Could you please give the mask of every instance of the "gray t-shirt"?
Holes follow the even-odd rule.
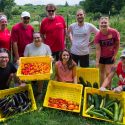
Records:
[[[51,56],[51,51],[49,46],[43,43],[42,43],[40,47],[37,47],[33,44],[35,43],[31,43],[27,45],[26,46],[24,52],[24,56],[29,56],[27,57],[34,56]]]
[[[95,34],[99,31],[93,24],[85,22],[83,26],[79,26],[78,23],[75,23],[71,24],[69,28],[71,29],[72,38],[73,38],[72,40],[71,53],[77,55],[85,55],[89,54],[89,42],[91,33],[94,33]]]

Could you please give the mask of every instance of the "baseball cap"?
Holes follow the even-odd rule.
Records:
[[[3,15],[3,16],[0,17],[0,22],[3,24],[7,24],[8,23],[7,18],[7,17]]]
[[[125,48],[122,52],[122,53],[120,57],[120,58],[125,57]]]
[[[23,13],[22,11],[21,17],[30,17],[30,13],[26,11],[24,11]]]

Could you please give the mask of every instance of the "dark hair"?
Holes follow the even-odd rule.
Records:
[[[55,11],[57,8],[54,4],[47,4],[46,7],[46,11],[49,6],[54,8]]]
[[[0,53],[7,53],[10,58],[10,53],[8,49],[4,48],[0,48]]]
[[[69,54],[69,59],[67,63],[68,69],[70,69],[70,70],[74,68],[74,66],[76,66],[75,62],[73,61],[71,53],[70,54],[69,50],[65,49],[64,50],[60,52],[59,56],[59,60],[62,61],[62,55],[64,51],[68,52]]]

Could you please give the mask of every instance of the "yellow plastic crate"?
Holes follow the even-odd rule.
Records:
[[[86,87],[85,90],[84,94],[84,98],[83,109],[82,116],[96,119],[101,120],[107,121],[110,122],[114,122],[114,121],[101,118],[100,118],[93,116],[93,117],[85,113],[87,112],[85,112],[87,109],[87,95],[88,93],[92,94],[96,94],[104,96],[107,94],[109,95],[109,98],[113,98],[111,99],[116,98],[122,103],[124,111],[123,122],[121,123],[125,124],[125,92],[117,93],[116,93],[112,91],[108,91],[102,92],[98,89],[94,88]]]
[[[22,80],[30,80],[28,81],[37,80],[49,80],[52,72],[52,65],[51,56],[38,56],[36,57],[20,57],[19,61],[20,63],[19,67],[17,71],[17,76]],[[50,72],[48,73],[41,74],[29,75],[25,75],[21,74],[21,64],[24,63],[37,63],[38,62],[44,62],[49,64],[50,66]]]
[[[32,106],[30,107],[32,108],[27,111],[23,113],[25,113],[33,111],[37,109],[36,102],[35,101],[33,92],[32,87],[30,84],[25,85],[27,86],[21,87],[17,87],[4,90],[0,90],[0,98],[2,98],[8,95],[15,94],[13,93],[18,93],[22,91],[28,90],[28,95],[31,100]],[[1,118],[1,113],[0,115],[0,122],[3,121],[4,121],[9,118],[11,117],[11,116],[7,118]],[[22,113],[17,113],[20,114],[24,114]]]
[[[77,110],[71,110],[56,108],[56,109],[69,111],[74,112],[80,112],[81,105],[82,93],[83,85],[71,83],[67,83],[54,81],[50,80],[52,81],[49,81],[48,85],[47,90],[44,101],[43,106],[51,108],[55,108],[53,107],[48,106],[48,103],[49,97],[55,98],[59,98],[71,101],[77,102],[79,105],[79,109]]]
[[[87,81],[91,83],[92,87],[93,85],[94,84],[92,83],[97,82],[99,87],[100,87],[99,73],[99,69],[97,68],[85,68],[77,67],[77,79],[79,83],[79,77],[82,77],[86,83],[86,81]]]

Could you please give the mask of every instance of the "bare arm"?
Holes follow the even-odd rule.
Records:
[[[72,35],[72,28],[70,26],[67,31],[67,35],[69,38],[72,43],[72,38],[73,40]]]
[[[119,49],[120,43],[121,42],[117,41],[115,43],[115,50],[116,50],[114,54],[113,59],[115,62],[117,54]]]
[[[101,48],[99,44],[96,44],[96,67],[99,67],[99,62],[101,50]]]
[[[14,60],[17,61],[19,59],[19,55],[18,50],[17,42],[13,42],[13,50],[15,58]]]
[[[73,69],[73,82],[76,83],[77,83],[77,79],[76,70],[76,65]]]

